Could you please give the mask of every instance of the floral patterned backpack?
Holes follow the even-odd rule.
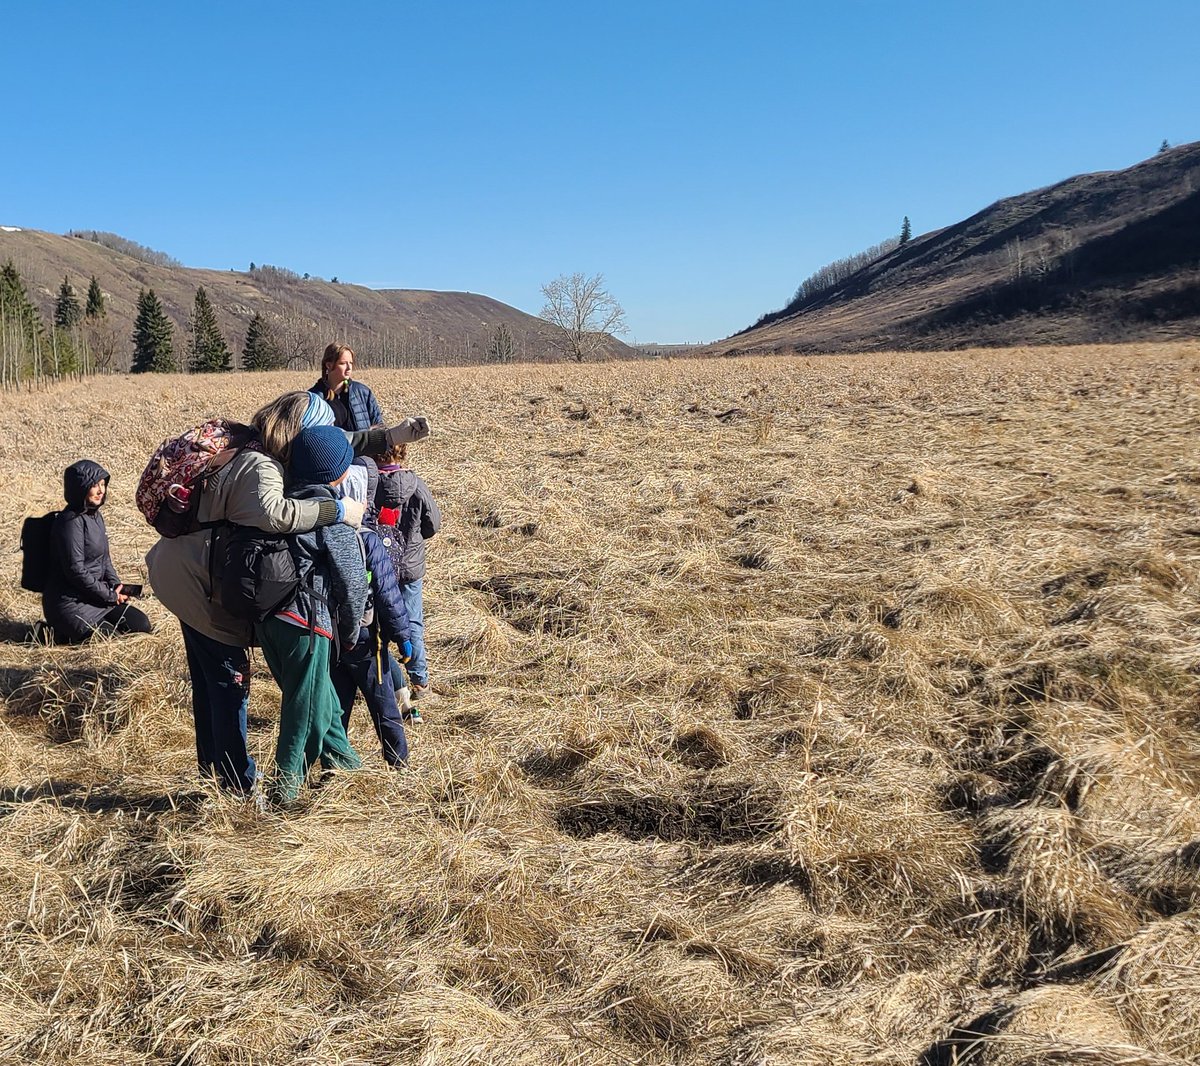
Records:
[[[204,484],[213,471],[211,465],[215,457],[227,448],[245,446],[255,440],[251,427],[221,419],[211,419],[177,436],[165,439],[157,448],[139,479],[136,491],[136,502],[145,519],[165,538],[174,538],[194,531],[201,526],[196,517]]]

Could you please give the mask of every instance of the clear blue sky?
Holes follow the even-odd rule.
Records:
[[[7,164],[0,173],[0,225],[113,230],[195,266],[244,269],[254,260],[370,286],[468,290],[538,313],[541,284],[566,272],[602,273],[627,312],[631,340],[677,342],[722,338],[782,304],[811,271],[895,233],[907,213],[917,234],[957,221],[999,198],[1087,171],[1122,168],[1152,154],[1165,137],[1175,144],[1200,139],[1200,4],[1196,0],[859,2],[682,2],[258,3],[24,3],[4,2],[0,30],[10,90],[4,125]]]

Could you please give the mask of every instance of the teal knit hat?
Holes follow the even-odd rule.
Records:
[[[354,455],[346,434],[335,426],[317,426],[301,430],[292,444],[289,472],[294,481],[306,484],[330,484],[343,476],[352,464]]]

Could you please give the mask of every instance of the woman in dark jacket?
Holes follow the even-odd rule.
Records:
[[[43,611],[58,643],[82,643],[99,630],[117,633],[150,633],[150,621],[143,612],[132,606],[113,567],[105,524],[99,510],[105,501],[110,475],[99,463],[84,459],[64,470],[64,496],[67,506],[56,518],[51,533],[51,564],[43,597]]]
[[[341,429],[353,432],[364,432],[385,422],[377,400],[369,387],[353,379],[354,352],[344,344],[332,343],[327,346],[322,361],[322,377],[308,390],[324,398],[334,411],[335,423]]]

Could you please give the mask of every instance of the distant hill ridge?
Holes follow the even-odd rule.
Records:
[[[379,290],[316,278],[303,278],[288,270],[266,267],[244,272],[178,267],[170,257],[135,244],[110,234],[94,234],[99,238],[114,238],[103,244],[91,239],[92,231],[78,231],[83,236],[65,236],[8,225],[0,226],[0,264],[12,258],[46,322],[52,318],[55,299],[64,275],[82,296],[94,274],[105,296],[109,337],[115,351],[114,369],[128,369],[138,291],[153,287],[174,325],[179,356],[188,342],[184,330],[193,308],[197,286],[205,286],[230,349],[240,354],[251,317],[258,311],[265,317],[293,367],[312,366],[327,342],[338,338],[353,347],[364,366],[457,365],[481,362],[498,326],[505,325],[511,335],[516,360],[557,359],[557,355],[545,338],[546,322],[487,296],[470,293],[399,289]],[[634,354],[624,344],[612,339],[608,353],[620,357]]]
[[[1003,199],[959,223],[918,237],[878,258],[835,285],[801,299],[707,350],[716,354],[780,351],[817,352],[904,349],[934,350],[960,347],[1171,339],[1200,335],[1200,141],[1164,151],[1125,170],[1080,175],[1041,189]]]

